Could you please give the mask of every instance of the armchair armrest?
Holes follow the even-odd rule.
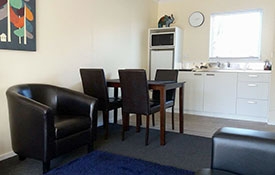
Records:
[[[9,115],[11,134],[12,146],[15,153],[20,152],[21,156],[29,156],[43,160],[47,159],[46,155],[43,150],[48,150],[52,149],[51,144],[54,142],[48,139],[54,138],[54,122],[53,113],[50,107],[16,93],[7,91],[7,95],[9,111]]]

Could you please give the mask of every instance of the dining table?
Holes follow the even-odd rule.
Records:
[[[158,90],[160,93],[160,145],[165,145],[165,141],[166,119],[166,112],[165,108],[166,96],[166,91],[168,90],[175,89],[179,89],[179,133],[183,133],[184,129],[184,86],[185,82],[166,81],[162,81],[148,80],[148,88],[154,90]],[[118,95],[118,89],[121,87],[119,79],[107,79],[107,87],[113,87],[114,89],[114,96],[117,97]]]

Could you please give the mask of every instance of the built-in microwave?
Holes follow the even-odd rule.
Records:
[[[175,37],[175,33],[173,32],[165,32],[161,33],[151,33],[150,40],[150,47],[153,48],[169,48],[174,47],[175,41],[174,42]]]

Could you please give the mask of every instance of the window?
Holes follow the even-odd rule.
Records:
[[[233,12],[227,13],[211,14],[210,25],[210,40],[209,57],[217,59],[221,58],[234,59],[252,59],[250,58],[259,59],[260,57],[261,36],[262,20],[262,10],[248,10],[250,11]]]

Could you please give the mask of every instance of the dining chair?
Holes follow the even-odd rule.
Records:
[[[178,76],[178,70],[166,69],[157,69],[156,72],[155,77],[155,81],[173,81],[177,82]],[[172,110],[172,128],[174,131],[174,114],[175,96],[176,90],[174,89],[170,90],[169,89],[166,93],[166,97],[165,108],[171,108]],[[155,90],[154,90],[152,94],[152,98],[151,101],[155,103],[160,103],[160,95],[159,91]],[[154,114],[152,114],[152,125],[155,126],[155,123]]]
[[[160,105],[161,104],[157,103],[150,102],[148,87],[147,79],[145,70],[141,69],[126,69],[122,70],[119,70],[119,73],[121,88],[123,102],[121,103],[123,104],[122,109],[122,120],[123,124],[122,139],[123,141],[125,137],[125,131],[128,130],[129,122],[129,116],[131,113],[136,114],[136,132],[140,132],[140,125],[141,117],[142,115],[146,115],[146,130],[145,145],[148,145],[149,133],[149,116],[154,113],[160,111]]]
[[[105,139],[107,139],[109,134],[108,132],[109,116],[109,112],[110,110],[114,110],[114,123],[117,123],[117,117],[118,109],[122,107],[122,99],[117,97],[110,97],[108,91],[107,82],[106,84],[105,74],[103,69],[97,69],[85,68],[87,69],[82,68],[80,71],[82,82],[84,93],[88,95],[92,96],[98,99],[98,110],[103,112],[103,125],[105,128]]]

